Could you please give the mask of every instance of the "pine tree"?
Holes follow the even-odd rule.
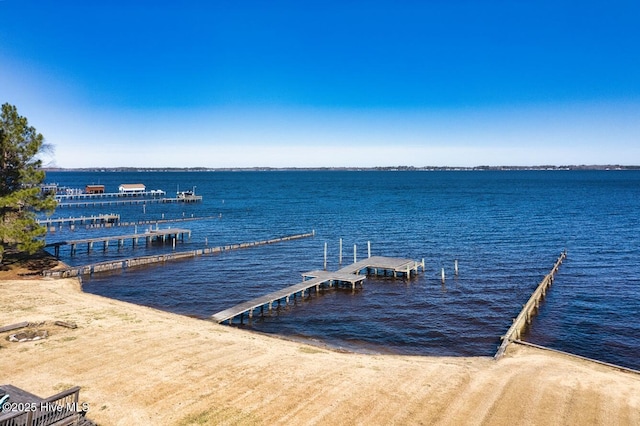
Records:
[[[19,115],[15,106],[5,103],[2,107],[0,118],[0,254],[0,261],[6,250],[33,253],[44,246],[45,227],[39,225],[36,220],[36,211],[53,211],[56,205],[53,194],[43,195],[39,185],[44,182],[45,172],[41,169],[42,161],[38,157],[44,147],[44,137],[33,127],[29,126],[26,118]]]

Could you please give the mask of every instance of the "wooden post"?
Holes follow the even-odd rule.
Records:
[[[443,267],[441,270],[441,280],[444,285],[445,282],[445,272]]]
[[[454,264],[454,275],[457,276],[458,276],[458,261],[459,260],[455,259]]]
[[[371,245],[370,241],[367,242],[368,252],[368,258],[371,258]]]
[[[357,248],[355,243],[354,245],[354,249],[353,253],[354,257],[354,263],[358,262],[357,261]]]
[[[324,270],[328,269],[327,268],[327,244],[325,241],[324,248]]]
[[[176,239],[175,237],[172,241],[172,248],[175,252],[176,244]]]
[[[342,255],[343,241],[341,237],[339,240],[339,265],[342,265]]]

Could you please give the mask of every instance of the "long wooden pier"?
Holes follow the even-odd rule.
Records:
[[[111,199],[104,199],[89,201],[67,202],[59,202],[56,207],[79,207],[100,206],[127,205],[145,204],[164,203],[194,203],[202,201],[203,197],[194,195],[195,196],[184,197],[162,198],[133,198]]]
[[[43,277],[63,278],[72,277],[133,267],[189,258],[211,254],[215,254],[227,251],[249,248],[262,245],[272,244],[315,236],[315,230],[310,233],[298,234],[259,241],[227,245],[187,251],[156,255],[138,257],[102,262],[86,265],[62,268],[43,271]]]
[[[417,275],[419,266],[424,271],[424,261],[418,262],[408,259],[391,258],[378,256],[374,256],[344,267],[334,272],[319,270],[312,271],[302,274],[303,281],[274,292],[255,298],[214,314],[211,318],[218,323],[227,322],[232,325],[235,317],[239,317],[242,324],[245,312],[251,319],[255,309],[260,309],[260,315],[264,314],[265,306],[270,313],[275,302],[279,307],[283,301],[287,306],[291,298],[304,297],[313,291],[317,294],[323,289],[341,286],[349,286],[353,289],[364,281],[367,275],[378,275],[409,278],[413,275]]]
[[[100,237],[75,240],[63,241],[48,244],[44,247],[54,247],[54,255],[59,258],[60,247],[68,245],[71,247],[71,255],[75,255],[77,246],[81,244],[87,244],[87,252],[92,252],[94,244],[103,242],[103,250],[107,251],[110,241],[118,241],[118,248],[123,246],[125,240],[131,240],[134,248],[138,243],[139,239],[144,238],[147,245],[156,240],[164,242],[168,239],[170,240],[179,238],[183,242],[185,235],[191,238],[191,231],[187,229],[173,228],[167,229],[157,229],[148,231],[144,233],[139,233],[124,235]]]
[[[93,193],[86,193],[60,194],[55,195],[55,199],[59,202],[74,200],[80,200],[114,198],[161,198],[166,195],[166,191],[156,190],[152,190],[150,191],[145,191],[129,193],[116,192],[116,193],[111,192]]]
[[[120,222],[120,214],[104,214],[88,216],[61,218],[50,218],[37,220],[37,223],[41,225],[52,226],[61,226],[64,224],[68,224],[72,225],[79,224],[83,225],[86,224],[102,224],[109,223],[114,224]]]
[[[99,229],[107,227],[120,227],[146,225],[158,226],[160,224],[220,219],[222,215],[194,217],[195,216],[167,219],[152,219],[133,221],[122,221],[119,214],[111,215],[107,214],[102,215],[61,218],[42,219],[37,222],[43,225],[47,225],[47,231],[53,234],[57,230],[56,225],[61,229],[64,223],[68,223],[73,230],[77,224],[84,225],[86,229]]]
[[[497,359],[501,358],[504,354],[508,345],[515,340],[519,340],[522,335],[530,323],[532,318],[539,306],[542,299],[546,296],[546,292],[553,282],[555,274],[566,257],[566,249],[560,255],[551,271],[545,276],[522,309],[519,315],[514,319],[513,323],[507,332],[502,338],[502,342],[493,358]]]

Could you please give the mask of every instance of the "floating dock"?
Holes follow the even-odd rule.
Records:
[[[528,301],[523,307],[519,315],[514,319],[513,323],[507,332],[502,338],[502,342],[493,358],[497,359],[501,358],[504,354],[508,345],[512,342],[520,339],[527,327],[530,323],[532,318],[539,306],[542,299],[546,296],[546,292],[553,282],[555,274],[566,257],[566,249],[560,255],[551,271],[547,274],[537,287]]]
[[[177,240],[179,236],[182,242],[185,236],[191,237],[191,231],[187,229],[174,228],[160,230],[160,229],[153,230],[143,233],[138,233],[126,235],[100,237],[66,241],[62,241],[48,244],[44,247],[54,247],[54,255],[59,258],[60,247],[68,245],[71,247],[71,255],[75,255],[77,246],[81,244],[87,244],[87,252],[91,252],[95,243],[103,243],[103,250],[107,251],[110,241],[118,241],[118,248],[123,246],[125,240],[131,240],[133,247],[137,246],[139,239],[144,238],[147,245],[155,240],[164,242],[168,239],[170,240],[174,239]]]
[[[265,307],[271,312],[274,302],[279,306],[283,303],[288,304],[291,298],[304,297],[313,291],[317,294],[323,289],[341,286],[348,286],[353,289],[364,281],[367,275],[387,276],[409,278],[413,275],[417,275],[419,267],[424,273],[424,260],[418,262],[408,259],[391,258],[378,256],[374,256],[354,263],[334,272],[319,270],[302,273],[303,281],[285,288],[251,300],[242,303],[212,315],[211,319],[219,323],[227,322],[231,325],[236,317],[240,317],[240,323],[243,323],[245,312],[251,319],[255,309],[260,309],[260,314],[264,314]]]

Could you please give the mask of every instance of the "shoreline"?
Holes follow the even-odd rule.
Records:
[[[288,335],[284,335],[276,333],[268,333],[257,330],[228,325],[226,326],[241,331],[256,334],[265,338],[280,339],[291,342],[303,344],[338,353],[369,355],[394,355],[399,356],[440,357],[440,355],[432,355],[410,354],[394,352],[380,352],[357,347],[343,347],[335,345],[310,337]],[[544,346],[518,339],[516,339],[510,344],[515,344],[533,347],[542,350],[549,351],[582,360],[595,363],[613,368],[618,370],[640,375],[640,371],[629,367],[600,360],[549,347]],[[149,306],[132,303],[133,305],[146,307],[159,311],[203,321],[210,322],[210,317],[206,316],[188,315],[167,311]],[[463,358],[480,358],[495,359],[495,355],[476,355],[472,356],[463,356]],[[84,294],[82,276],[74,277],[79,281],[80,291]],[[59,260],[59,266],[63,268],[69,267],[63,262]],[[454,355],[445,355],[441,357],[459,357]],[[100,296],[112,300],[120,301],[119,299],[114,299],[104,296]],[[122,301],[124,303],[131,303],[129,302]]]
[[[2,381],[44,397],[76,385],[81,387],[80,400],[89,404],[88,418],[105,425],[146,424],[180,425],[199,424],[366,424],[474,424],[507,425],[526,419],[532,424],[640,424],[640,376],[613,368],[532,347],[511,344],[502,360],[477,357],[440,357],[342,352],[221,325],[83,292],[78,279],[42,279],[0,280],[0,326],[22,321],[45,322],[50,329],[49,337],[39,341],[16,343],[5,340],[8,333],[0,334],[0,367],[5,373]],[[78,329],[53,328],[47,324],[57,320],[77,323]]]

